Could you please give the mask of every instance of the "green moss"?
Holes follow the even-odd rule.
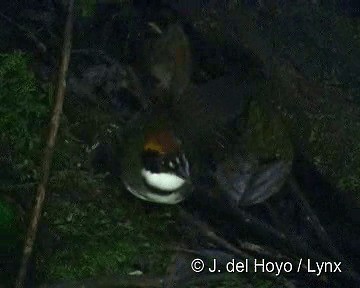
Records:
[[[102,199],[92,203],[83,203],[64,201],[59,199],[46,208],[46,221],[52,227],[51,231],[61,239],[60,248],[58,248],[50,255],[39,254],[38,259],[40,274],[43,275],[41,280],[74,279],[91,276],[117,273],[125,275],[136,270],[151,274],[164,273],[172,253],[166,249],[172,245],[178,234],[174,225],[175,217],[175,207],[151,206],[132,197],[127,198],[125,194],[120,199],[112,194],[103,195]]]
[[[277,158],[291,160],[293,156],[293,148],[285,126],[277,115],[269,111],[261,104],[259,102],[253,101],[250,106],[249,113],[249,117],[246,131],[244,135],[244,138],[246,150],[257,155],[263,159],[270,159]]]
[[[90,17],[94,15],[96,4],[97,1],[95,0],[81,0],[77,2],[79,6],[79,8],[81,12],[81,16],[84,17]]]
[[[5,287],[10,287],[14,280],[15,274],[18,268],[17,258],[18,260],[22,251],[22,229],[19,215],[17,215],[17,211],[15,208],[15,206],[1,198],[0,199],[0,267],[0,274],[1,284]]]
[[[13,240],[19,240],[19,235],[20,231],[19,220],[14,208],[8,203],[0,199],[0,233],[1,237],[0,242],[0,249],[3,253],[5,248],[7,250],[12,248],[17,241]]]
[[[37,82],[33,74],[28,68],[29,60],[26,55],[19,53],[11,54],[0,54],[0,100],[2,105],[0,107],[0,131],[7,133],[14,144],[19,148],[25,149],[32,145],[33,137],[32,132],[42,126],[49,110],[49,102],[44,93],[40,91],[40,87]]]
[[[339,188],[343,191],[360,191],[360,169],[357,169],[353,175],[350,175],[340,178],[338,184]]]
[[[49,114],[49,110],[51,99],[47,96],[49,95],[40,85],[36,80],[34,74],[28,69],[29,59],[25,54],[16,52],[11,54],[0,54],[0,132],[0,142],[13,152],[13,164],[18,166],[24,178],[34,167],[34,156],[39,149],[41,141],[41,131],[45,124]]]

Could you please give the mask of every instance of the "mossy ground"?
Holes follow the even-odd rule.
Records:
[[[179,228],[179,222],[176,206],[161,206],[143,202],[130,195],[117,192],[103,191],[104,194],[91,201],[75,202],[65,201],[60,198],[51,200],[46,207],[43,220],[48,226],[47,233],[51,234],[51,243],[39,240],[40,243],[36,253],[37,279],[39,283],[61,282],[61,280],[72,280],[85,278],[93,276],[97,277],[115,274],[125,276],[137,271],[150,275],[165,275],[176,249],[182,245],[182,232]],[[229,273],[223,278],[207,286],[216,288],[235,287],[246,285],[250,282],[257,287],[267,287],[272,283],[268,281],[254,278],[249,279],[248,275]],[[189,287],[196,288],[203,287],[198,285],[190,285]]]
[[[35,283],[40,283],[82,278],[92,276],[100,276],[116,273],[126,275],[135,271],[153,275],[165,273],[174,249],[180,245],[182,236],[179,226],[176,206],[161,206],[143,202],[133,197],[123,189],[119,179],[109,178],[108,173],[98,172],[92,166],[92,157],[91,146],[96,142],[105,139],[116,142],[118,126],[110,124],[115,118],[106,111],[66,98],[63,117],[61,123],[40,230],[38,234],[34,256],[35,270]],[[3,112],[8,117],[15,115],[11,124],[14,129],[6,130],[4,134],[17,145],[3,156],[2,160],[12,153],[22,152],[16,163],[5,162],[11,168],[9,174],[1,174],[2,191],[7,187],[21,183],[36,182],[38,175],[37,157],[32,160],[34,155],[40,155],[44,135],[42,131],[48,118],[50,101],[43,96],[45,92],[28,69],[29,58],[25,55],[16,53],[7,55],[7,64],[1,66],[5,78],[11,81],[2,81],[1,92],[5,104]],[[16,210],[1,201],[1,234],[9,237],[2,238],[5,249],[12,258],[21,256],[15,251],[21,251],[22,240],[26,229],[26,221],[17,222]],[[234,276],[215,287],[237,287],[240,280]],[[11,96],[14,91],[18,91],[21,98],[16,105],[23,110],[9,108],[15,102]],[[13,177],[12,173],[29,176],[24,178]],[[6,278],[1,283],[11,283],[12,279]],[[16,165],[25,161],[29,165]],[[16,166],[16,173],[12,169],[11,164]],[[21,194],[29,191],[16,191]],[[36,145],[27,145],[35,141]],[[14,265],[13,272],[18,268]],[[87,113],[77,113],[81,110]]]
[[[20,218],[14,206],[10,203],[0,198],[0,262],[0,283],[4,285],[11,285],[11,279],[17,266],[16,265],[16,261],[13,260],[20,255],[19,251],[20,251],[22,243],[21,238],[22,230]]]
[[[293,146],[288,133],[287,128],[278,115],[267,110],[266,107],[262,103],[255,100],[250,105],[248,122],[243,138],[244,144],[247,150],[263,160],[267,160],[276,158],[291,161],[293,157]]]
[[[57,243],[49,254],[38,253],[38,266],[44,280],[75,279],[91,276],[119,273],[126,275],[131,272],[138,270],[144,273],[159,274],[164,273],[171,254],[171,248],[177,247],[176,240],[180,238],[176,223],[176,207],[158,206],[150,206],[135,199],[130,196],[103,190],[100,195],[90,201],[65,201],[59,197],[47,205],[44,219]]]
[[[171,249],[180,246],[182,233],[179,229],[176,206],[162,206],[145,203],[133,197],[123,189],[119,179],[109,178],[109,174],[103,171],[99,172],[93,166],[93,152],[91,148],[95,143],[104,141],[112,145],[119,145],[118,136],[122,123],[114,123],[116,117],[108,111],[77,100],[68,95],[65,99],[64,114],[62,119],[55,152],[46,203],[35,250],[36,278],[37,283],[76,279],[92,276],[101,276],[114,273],[126,275],[134,271],[139,271],[153,275],[164,274],[173,253]],[[14,149],[23,151],[19,162],[27,160],[28,165],[18,171],[20,175],[31,172],[31,178],[27,178],[22,181],[36,181],[38,173],[37,161],[32,161],[32,156],[40,154],[43,134],[42,130],[48,116],[50,101],[46,98],[46,94],[27,67],[28,56],[18,54],[10,55],[10,62],[1,68],[8,67],[13,76],[6,75],[6,79],[12,79],[8,85],[2,84],[1,89],[7,91],[4,103],[12,104],[13,85],[19,86],[15,90],[21,92],[18,96],[23,110],[8,110],[4,112],[7,116],[15,115],[11,125],[16,128],[8,131],[12,141],[22,144]],[[291,148],[286,141],[286,136],[279,121],[273,119],[256,103],[252,103],[248,125],[252,128],[246,135],[247,146],[254,148],[264,158],[281,155],[288,159],[292,154]],[[237,287],[246,280],[229,274],[225,282],[214,284],[214,287]],[[26,130],[27,141],[24,141],[24,134],[20,132]],[[37,145],[26,145],[36,140]]]
[[[49,191],[42,222],[46,232],[41,232],[37,241],[36,259],[37,282],[51,282],[62,279],[75,279],[90,276],[118,273],[126,275],[136,270],[151,274],[164,274],[172,254],[171,248],[178,246],[181,239],[181,233],[178,229],[178,223],[176,207],[151,205],[140,201],[125,192],[119,182],[108,182],[106,176],[93,171],[90,164],[91,156],[86,151],[107,129],[112,118],[105,112],[92,108],[83,113],[78,113],[81,109],[73,103],[67,102],[57,145]],[[335,184],[342,188],[359,191],[360,184],[359,155],[359,120],[336,106],[337,101],[332,98],[327,100],[335,109],[328,107],[331,113],[325,112],[306,114],[297,111],[315,111],[291,102],[293,98],[279,90],[271,91],[274,101],[278,95],[282,104],[287,103],[286,107],[277,107],[293,140],[304,143],[318,168],[335,179]],[[0,111],[6,113],[7,118],[1,117],[0,126],[10,128],[4,121],[11,123],[10,138],[0,140],[7,144],[16,142],[20,157],[17,161],[17,175],[31,175],[22,179],[24,181],[36,180],[36,164],[32,162],[39,150],[41,130],[48,117],[50,98],[45,89],[40,87],[27,68],[26,56],[16,53],[5,58],[7,65],[1,64],[0,77],[14,80],[9,82],[0,81],[0,95],[2,102],[18,108],[5,111],[3,106]],[[288,159],[292,157],[292,148],[283,124],[276,113],[268,112],[269,108],[254,102],[252,106],[248,124],[251,129],[245,135],[246,146],[251,147],[264,158],[278,156]],[[238,287],[242,281],[235,277],[215,287]],[[0,181],[11,185],[14,178],[7,176]],[[7,223],[11,222],[7,212],[0,216]],[[348,135],[343,138],[336,138],[336,135]],[[6,77],[2,75],[1,71],[8,73]],[[270,95],[266,89],[265,97]],[[277,81],[274,86],[281,86]],[[9,211],[2,207],[2,211]]]

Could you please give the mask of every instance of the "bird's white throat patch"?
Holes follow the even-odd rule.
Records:
[[[174,174],[168,173],[153,173],[145,169],[141,169],[141,173],[144,178],[145,182],[150,186],[156,189],[158,189],[164,191],[173,191],[179,189],[186,181],[186,180]]]

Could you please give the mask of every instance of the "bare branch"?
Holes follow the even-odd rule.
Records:
[[[6,15],[0,12],[0,17],[20,31],[25,34],[26,37],[33,42],[34,42],[38,50],[43,54],[44,54],[47,52],[47,48],[45,44],[39,40],[37,36],[33,33],[21,25],[17,23],[12,19]]]
[[[69,1],[68,15],[65,27],[61,62],[58,76],[57,89],[54,108],[50,122],[50,127],[47,141],[42,161],[40,182],[37,188],[37,193],[35,203],[32,214],[25,241],[23,256],[15,285],[18,288],[23,287],[27,271],[27,266],[33,249],[44,200],[46,192],[46,187],[48,182],[56,138],[60,121],[63,105],[66,83],[66,78],[70,57],[73,20],[74,0]]]

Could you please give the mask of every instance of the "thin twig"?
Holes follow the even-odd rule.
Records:
[[[242,209],[237,209],[233,211],[234,215],[235,216],[239,219],[240,219],[250,227],[253,229],[255,229],[258,234],[275,239],[277,242],[286,244],[288,243],[288,239],[287,239],[285,234],[281,231],[279,231],[261,219],[254,216]]]
[[[307,220],[310,222],[311,226],[319,239],[324,249],[328,251],[333,257],[340,259],[345,259],[340,253],[333,243],[329,236],[317,217],[309,204],[305,199],[296,181],[293,177],[289,177],[291,178],[287,180],[290,187],[290,191],[295,198],[301,209],[305,215]]]
[[[15,191],[24,190],[32,188],[37,184],[33,182],[29,182],[27,183],[20,184],[6,185],[0,185],[0,192],[11,192]]]
[[[200,220],[194,219],[192,215],[184,210],[180,208],[180,215],[185,219],[193,224],[198,230],[201,233],[221,247],[232,253],[236,256],[240,257],[242,259],[247,259],[253,262],[255,258],[241,250],[226,240],[216,234],[210,226]],[[275,276],[275,274],[271,273],[264,273],[263,276],[280,282],[287,287],[293,287],[293,284],[289,280],[284,277],[279,276]]]
[[[309,221],[311,225],[311,227],[315,232],[323,248],[329,252],[332,257],[337,259],[341,261],[345,268],[343,274],[348,276],[356,281],[360,281],[360,275],[352,268],[350,264],[345,258],[338,250],[332,241],[316,215],[309,204],[304,197],[296,181],[292,176],[288,181],[292,195],[294,196],[298,204]]]
[[[27,38],[34,42],[37,48],[40,52],[44,54],[47,52],[47,48],[45,44],[39,40],[35,34],[28,30],[24,27],[16,22],[6,15],[0,12],[0,17],[7,21],[8,23],[17,28],[17,29],[25,34]]]
[[[290,261],[290,258],[281,253],[280,251],[276,250],[257,244],[240,240],[236,240],[240,248],[247,251],[251,252],[257,255],[258,256],[272,258],[283,261]]]
[[[63,281],[58,283],[52,284],[46,284],[39,286],[42,288],[74,288],[83,287],[85,288],[90,287],[94,288],[111,287],[125,287],[148,288],[163,288],[165,282],[168,278],[168,276],[149,276],[143,275],[139,276],[117,275],[112,275],[110,276],[94,277],[92,278],[76,280],[77,281]],[[177,287],[185,287],[190,284],[207,284],[213,282],[218,282],[224,279],[224,274],[208,274],[200,275],[194,273],[197,277],[191,277],[188,279],[181,280],[181,286]]]
[[[159,288],[163,287],[165,277],[160,277],[142,276],[114,275],[108,275],[110,276],[96,277],[90,278],[73,281],[63,281],[58,283],[39,286],[42,288],[64,288],[87,287],[130,287],[147,288],[145,287]]]
[[[108,64],[119,65],[119,62],[115,59],[107,54],[104,50],[100,49],[75,49],[71,51],[71,54],[81,54],[94,57],[94,56],[106,61]]]
[[[48,182],[56,138],[60,121],[64,98],[66,83],[66,78],[70,57],[73,20],[74,0],[69,1],[68,15],[65,26],[64,39],[60,69],[58,75],[57,90],[54,107],[50,123],[50,127],[47,141],[42,161],[40,182],[37,188],[37,192],[36,199],[27,233],[25,242],[22,261],[15,284],[17,288],[23,287],[27,271],[28,262],[32,253],[42,209],[46,191],[46,187]]]
[[[227,250],[242,258],[247,259],[252,258],[250,255],[242,251],[224,239],[220,237],[205,223],[194,219],[191,214],[182,209],[180,209],[180,215],[185,219],[193,224],[200,231],[208,238]]]

